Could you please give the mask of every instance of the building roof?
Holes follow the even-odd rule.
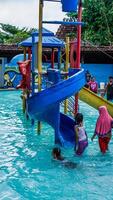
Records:
[[[99,65],[99,63],[103,64],[101,63],[113,64],[113,46],[91,46],[90,44],[82,43],[81,52],[81,62],[88,63],[98,63]],[[11,59],[11,58],[18,54],[24,53],[23,52],[23,48],[21,47],[17,48],[19,47],[16,45],[2,45],[1,43],[0,48],[0,57],[7,57],[8,59],[8,63]],[[43,51],[45,55],[47,54],[50,58],[50,49],[44,48]]]
[[[107,53],[111,52],[113,55],[113,46],[95,46],[87,45],[83,43],[82,44],[81,51],[84,52],[96,52],[94,53],[99,52],[103,52],[101,51],[105,52],[109,52]],[[23,52],[23,50],[21,46],[17,47],[19,46],[15,44],[11,45],[13,44],[6,45],[8,44],[0,44],[0,52],[15,52],[13,51]]]
[[[56,33],[56,37],[58,37],[58,38],[63,40],[66,41],[66,37],[69,36],[69,38],[71,34],[72,39],[76,37],[77,26],[73,25],[68,25],[68,26],[61,24],[58,28],[57,32]],[[70,22],[70,19],[66,18],[63,19],[64,23],[65,21]],[[72,19],[71,22],[74,22]],[[73,34],[73,38],[72,36]]]
[[[0,44],[0,53],[2,51],[6,52],[4,51],[11,51],[9,52],[14,51],[20,51],[18,50],[22,51],[22,47],[19,47],[18,49],[18,45],[14,44]]]

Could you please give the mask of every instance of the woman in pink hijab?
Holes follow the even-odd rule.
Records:
[[[113,119],[109,114],[106,107],[104,106],[100,106],[99,109],[99,116],[97,120],[96,126],[94,134],[91,139],[93,142],[93,140],[97,134],[98,138],[99,146],[102,153],[103,153],[107,152],[105,151],[108,150],[108,145],[110,141],[111,137],[111,133],[113,125]]]

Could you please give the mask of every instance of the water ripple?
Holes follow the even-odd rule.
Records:
[[[51,151],[54,144],[54,133],[52,128],[46,124],[43,123],[42,128],[42,132],[40,136],[37,135],[36,130],[36,123],[34,129],[31,125],[30,120],[26,121],[26,120],[22,113],[21,105],[20,92],[1,92],[0,95],[0,200],[14,200],[12,199],[19,200],[64,200],[62,199],[69,200],[112,200],[113,198],[112,190],[113,182],[113,177],[112,173],[113,169],[113,155],[112,151],[113,147],[113,141],[111,141],[109,151],[106,155],[102,155],[99,150],[97,139],[92,143],[90,138],[94,131],[95,125],[96,120],[98,116],[98,112],[93,109],[80,101],[80,110],[84,115],[84,124],[85,124],[89,139],[89,146],[85,152],[83,156],[79,157],[74,156],[73,149],[62,149],[63,154],[70,160],[78,164],[77,168],[73,170],[68,169],[58,163],[51,161]],[[3,102],[3,99],[7,99],[8,100]]]

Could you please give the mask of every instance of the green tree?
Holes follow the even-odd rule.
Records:
[[[82,21],[83,21],[87,24],[82,28],[82,39],[86,41],[89,41],[97,45],[112,45],[113,43],[113,0],[84,0],[83,6],[83,10]],[[71,18],[75,20],[77,17],[76,13],[70,13],[69,12],[68,17]]]
[[[33,31],[35,31],[37,30],[33,28],[29,29],[25,27],[24,28],[20,28],[9,24],[6,24],[0,23],[0,43],[5,44],[15,44],[20,42],[30,36]]]

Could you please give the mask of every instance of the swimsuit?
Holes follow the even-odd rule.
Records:
[[[78,128],[78,142],[77,147],[78,145],[76,152],[77,155],[81,155],[84,151],[85,149],[88,145],[87,135],[85,129],[82,127],[77,126],[79,125],[74,126]]]

